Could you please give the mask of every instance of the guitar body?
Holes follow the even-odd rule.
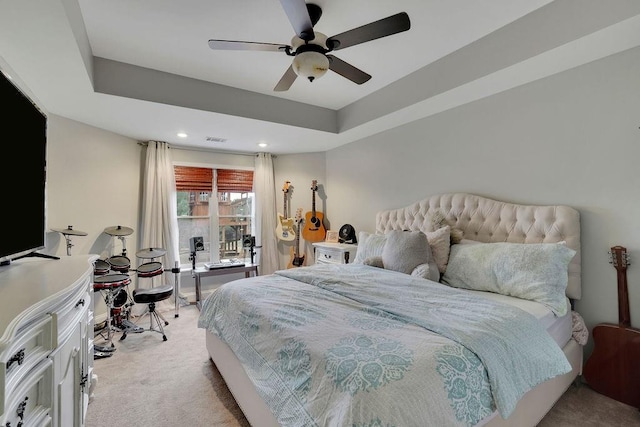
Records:
[[[290,251],[290,260],[287,267],[288,268],[300,267],[305,265],[305,255],[300,255],[296,253],[298,251],[292,247]]]
[[[293,218],[288,218],[284,215],[278,213],[278,223],[276,229],[276,234],[278,239],[284,241],[293,241],[296,237],[296,233]]]
[[[608,397],[640,409],[640,330],[615,324],[599,324],[593,328],[592,333],[594,341],[594,351],[584,366],[583,375],[592,389]]]
[[[611,249],[611,262],[617,270],[619,324],[602,323],[594,327],[592,331],[594,342],[594,350],[583,368],[583,375],[590,387],[597,392],[616,400],[640,409],[640,330],[631,327],[630,322],[629,302],[626,271],[628,263],[626,248],[614,245]]]
[[[302,235],[304,239],[309,242],[317,242],[324,241],[326,234],[326,229],[323,222],[323,213],[316,210],[315,216],[313,212],[307,212],[305,215],[305,226],[302,231]]]
[[[300,223],[303,221],[301,217],[301,209],[298,209],[296,213],[295,220],[296,227],[295,242],[294,246],[291,249],[291,256],[287,268],[301,267],[305,265],[305,255],[300,253],[299,247],[300,245]]]
[[[285,181],[284,185],[282,189],[284,197],[283,210],[284,214],[278,213],[278,222],[276,228],[276,236],[279,240],[286,241],[291,241],[295,240],[296,236],[296,231],[295,226],[294,219],[288,217],[288,209],[287,204],[290,187],[290,181]]]
[[[316,211],[315,196],[317,189],[317,181],[313,180],[311,185],[312,195],[312,210],[305,214],[305,225],[302,231],[303,238],[309,242],[317,242],[324,241],[326,234],[326,230],[323,219],[323,212]]]

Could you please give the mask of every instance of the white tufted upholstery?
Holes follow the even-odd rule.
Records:
[[[435,212],[440,211],[452,227],[462,230],[464,234],[463,238],[483,242],[546,243],[565,241],[567,246],[577,251],[569,266],[569,279],[566,293],[569,298],[581,299],[580,219],[578,210],[564,205],[549,206],[522,205],[502,202],[466,193],[447,193],[433,196],[404,208],[381,211],[376,214],[376,232],[383,233],[392,230],[412,230],[431,231],[431,217]]]

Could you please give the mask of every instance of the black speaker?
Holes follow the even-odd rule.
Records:
[[[190,248],[190,252],[192,253],[198,251],[204,251],[204,244],[203,237],[193,237],[189,239]]]
[[[255,247],[255,236],[247,235],[243,235],[242,240],[242,244],[244,248],[248,248]]]

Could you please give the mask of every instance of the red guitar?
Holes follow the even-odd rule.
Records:
[[[296,211],[295,221],[297,229],[295,241],[295,245],[291,249],[291,258],[287,267],[287,268],[300,267],[305,265],[305,255],[300,253],[299,245],[300,237],[299,228],[302,221],[301,214],[302,209],[300,208]]]
[[[323,212],[316,211],[315,198],[317,187],[317,181],[313,180],[311,185],[312,195],[312,210],[306,213],[305,218],[305,226],[302,233],[304,239],[309,242],[317,242],[324,241],[326,234],[326,229],[323,223]]]
[[[625,247],[615,245],[611,250],[611,262],[617,270],[619,324],[600,324],[594,327],[592,333],[594,341],[594,351],[584,366],[583,375],[590,387],[602,394],[619,401],[640,409],[640,330],[630,327],[630,318],[626,271],[629,263]]]

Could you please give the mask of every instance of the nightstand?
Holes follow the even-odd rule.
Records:
[[[349,260],[354,258],[357,250],[357,245],[355,244],[332,243],[324,242],[317,242],[312,244],[314,247],[315,259],[315,263],[326,263],[345,264],[349,263]]]

